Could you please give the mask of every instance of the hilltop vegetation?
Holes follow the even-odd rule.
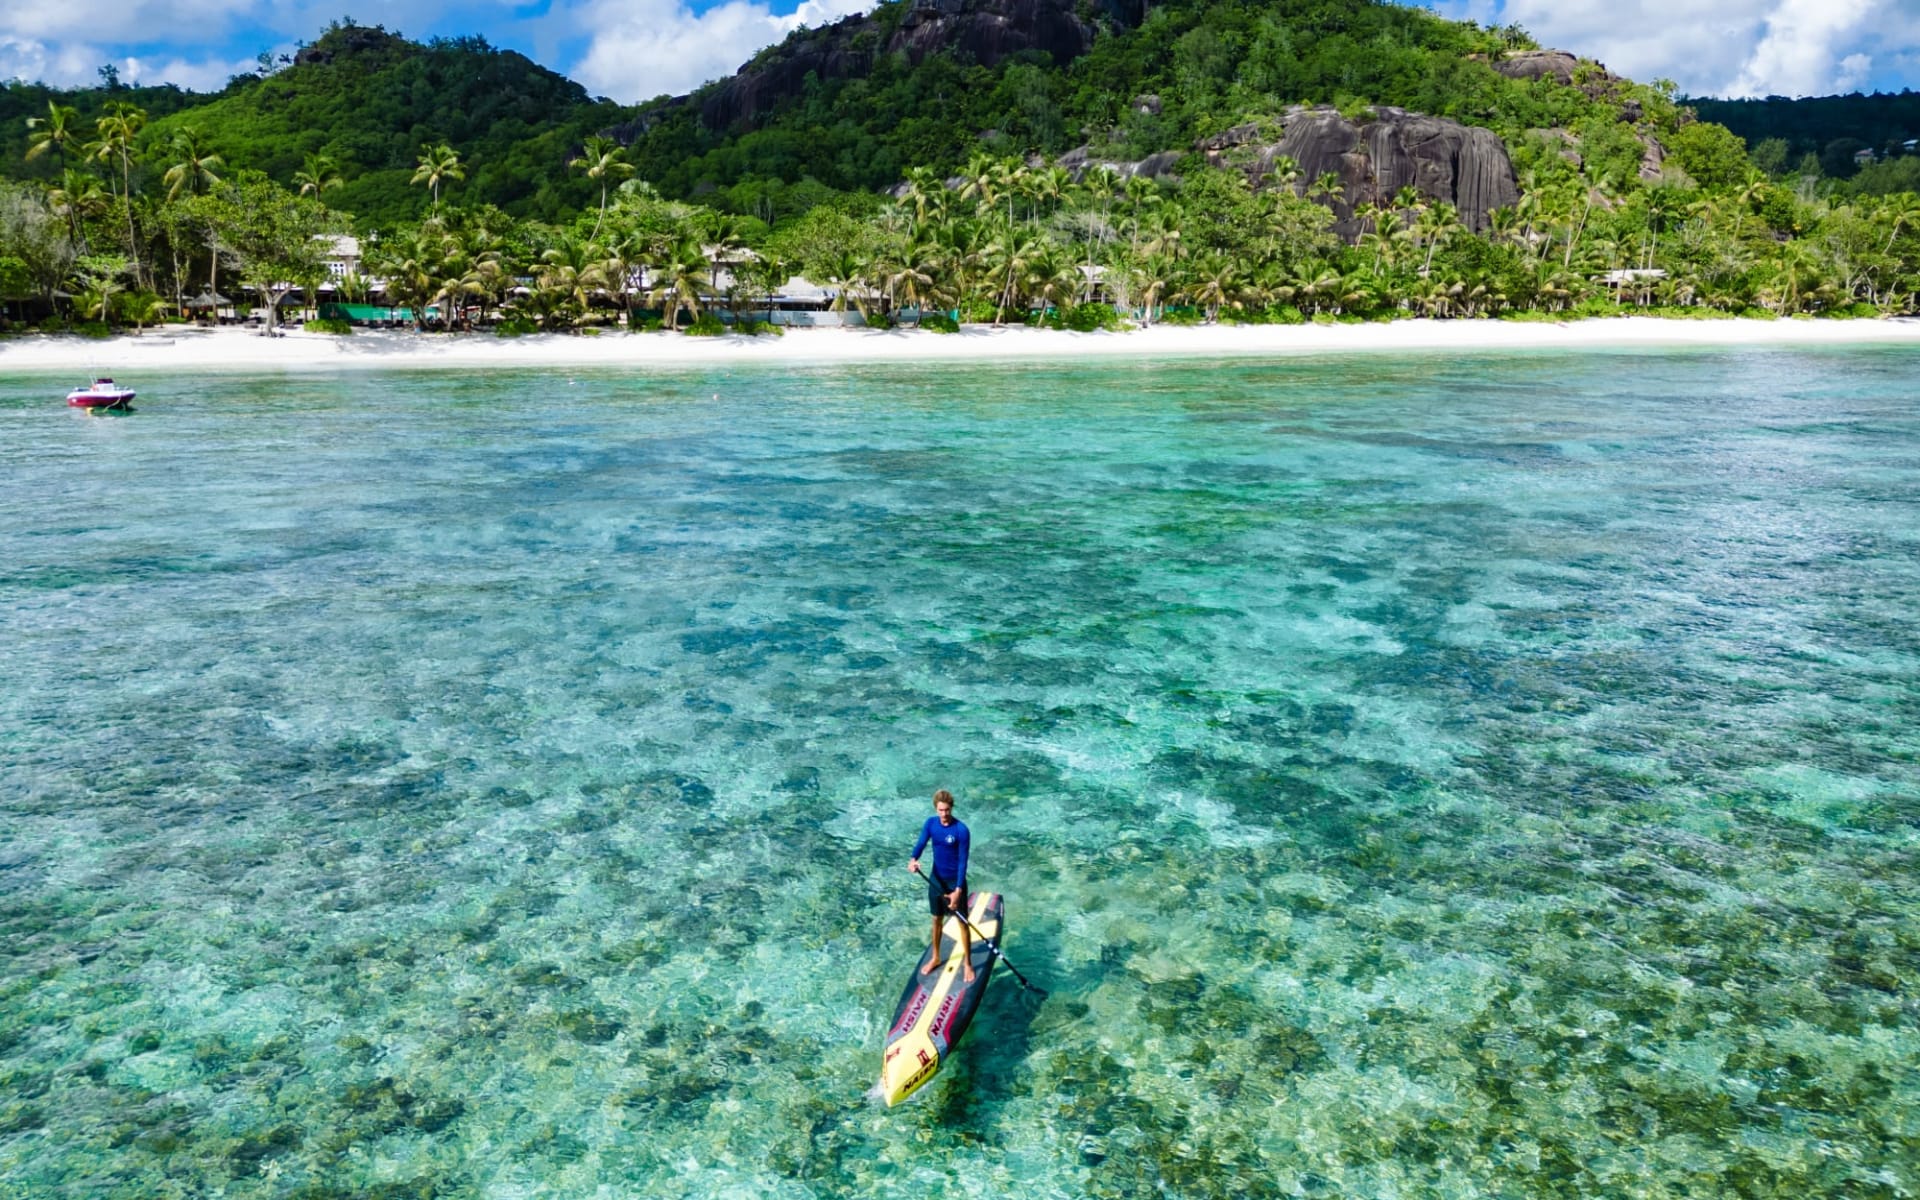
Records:
[[[1850,180],[1854,191],[1874,195],[1920,190],[1920,157],[1905,150],[1904,143],[1920,137],[1920,94],[1908,91],[1897,94],[1881,93],[1791,99],[1777,96],[1760,99],[1689,101],[1702,119],[1725,125],[1752,145],[1756,162],[1771,174]],[[1862,167],[1854,157],[1861,151],[1873,151],[1877,161]]]
[[[565,162],[591,133],[616,121],[622,110],[610,102],[592,100],[581,86],[511,51],[496,50],[479,38],[439,39],[420,45],[382,29],[335,24],[278,71],[237,77],[216,97],[195,96],[175,89],[96,88],[62,95],[36,85],[12,84],[0,96],[12,172],[23,175],[27,117],[44,116],[48,100],[75,107],[82,123],[96,119],[111,104],[133,105],[147,112],[143,146],[165,146],[180,130],[191,127],[223,161],[289,182],[310,155],[327,155],[339,168],[343,184],[328,202],[375,227],[421,216],[427,198],[407,185],[423,144],[450,144],[470,166],[464,194],[519,215],[554,219],[585,204],[591,189],[565,171]],[[31,173],[49,177],[58,164],[44,161]]]
[[[889,0],[870,14],[767,50],[744,71],[766,79],[756,114],[741,119],[727,109],[729,82],[715,82],[687,97],[645,105],[627,126],[631,157],[645,176],[673,196],[771,181],[810,178],[843,190],[892,186],[912,164],[951,173],[976,152],[1051,156],[1086,143],[1096,157],[1138,160],[1158,152],[1189,150],[1195,140],[1255,117],[1277,115],[1294,103],[1331,103],[1349,111],[1383,103],[1492,128],[1517,141],[1527,129],[1614,120],[1620,102],[1653,89],[1586,90],[1503,76],[1490,66],[1496,56],[1534,43],[1518,28],[1488,30],[1406,6],[1357,0],[1179,0],[1151,7],[1137,25],[1103,11],[1087,52],[1062,66],[1034,48],[989,65],[958,55],[887,53],[910,9],[910,0]],[[766,100],[766,88],[782,78],[804,80]]]

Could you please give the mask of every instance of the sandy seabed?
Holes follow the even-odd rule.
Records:
[[[101,341],[62,336],[34,336],[0,343],[0,372],[49,370],[112,373],[160,370],[539,367],[634,367],[767,363],[815,364],[1190,357],[1255,357],[1354,352],[1437,351],[1498,351],[1659,347],[1920,345],[1920,319],[1825,321],[1686,320],[1617,318],[1550,323],[1412,320],[1378,324],[1274,326],[1162,326],[1118,332],[1077,333],[1023,328],[968,327],[953,335],[922,330],[798,329],[781,336],[692,337],[668,333],[531,336],[506,340],[488,335],[375,331],[343,337],[294,330],[273,338],[242,329],[164,329]]]

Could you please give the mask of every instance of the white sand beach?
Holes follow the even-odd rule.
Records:
[[[797,329],[780,336],[692,337],[675,333],[548,335],[503,339],[488,335],[376,331],[342,337],[291,330],[271,339],[251,330],[162,328],[106,340],[39,335],[0,341],[0,372],[135,373],[143,369],[177,372],[208,370],[301,370],[523,367],[634,368],[745,364],[834,364],[1196,357],[1222,358],[1417,351],[1466,352],[1660,347],[1920,345],[1920,319],[1858,320],[1691,320],[1617,318],[1548,323],[1413,320],[1351,325],[1249,326],[1159,326],[1109,334],[969,326],[954,335],[921,330]]]

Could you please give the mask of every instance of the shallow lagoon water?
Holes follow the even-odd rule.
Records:
[[[61,379],[0,380],[0,1190],[42,1197],[386,1197],[1911,1196],[1920,1174],[1920,354],[1739,352],[654,374],[408,373],[141,379],[141,412],[92,418],[60,409]],[[923,897],[903,863],[930,791],[947,785],[975,832],[974,886],[1007,893],[1013,960],[1052,995],[1037,1004],[1000,976],[958,1057],[916,1101],[890,1112],[869,1099],[885,1018],[926,933]]]

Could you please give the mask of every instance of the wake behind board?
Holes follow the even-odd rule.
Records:
[[[932,1078],[970,1023],[987,988],[996,958],[984,939],[1000,940],[1003,920],[1003,897],[990,893],[974,894],[968,916],[974,927],[970,954],[976,978],[969,984],[962,977],[958,920],[945,921],[940,953],[944,965],[931,974],[923,972],[933,953],[923,953],[900,999],[885,1042],[880,1089],[890,1107],[914,1093]]]

